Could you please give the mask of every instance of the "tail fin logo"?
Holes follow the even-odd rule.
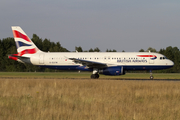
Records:
[[[28,36],[21,33],[15,30],[13,32],[15,38],[21,38],[29,42],[31,42],[31,41],[28,37]]]
[[[16,41],[16,47],[18,48],[24,46],[33,46],[31,44],[27,44],[23,42],[20,41]]]
[[[36,46],[26,34],[19,26],[13,26],[12,29],[16,45],[18,54],[18,56],[21,56],[25,54],[33,54],[37,52],[39,50]]]

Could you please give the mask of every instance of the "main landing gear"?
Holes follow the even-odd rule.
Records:
[[[91,79],[98,79],[99,78],[99,74],[97,73],[98,74],[93,74],[91,75]]]
[[[93,74],[91,75],[91,79],[98,79],[99,77],[98,71],[100,71],[98,69],[94,68],[93,70]]]
[[[152,74],[152,70],[150,70],[150,80],[153,80],[154,78]]]

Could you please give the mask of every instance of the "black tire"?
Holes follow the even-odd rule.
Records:
[[[150,76],[150,79],[153,80],[155,78],[152,76]]]
[[[91,77],[91,79],[98,79],[99,78],[99,74],[92,74]]]
[[[91,76],[91,79],[95,79],[95,75],[93,73]]]
[[[95,74],[95,78],[98,79],[99,78],[99,74]]]

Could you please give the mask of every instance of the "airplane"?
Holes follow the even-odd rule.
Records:
[[[154,79],[154,78],[151,72],[153,70],[157,70],[166,69],[172,67],[173,67],[174,63],[163,55],[158,53],[148,52],[44,52],[39,49],[19,26],[12,26],[12,30],[17,49],[17,54],[13,54],[8,56],[9,59],[15,60],[23,63],[27,63],[38,66],[43,67],[55,69],[66,70],[70,70],[91,71],[92,73],[91,78],[94,79],[98,79],[100,74],[115,76],[120,75],[124,75],[126,70],[150,70],[150,79]]]

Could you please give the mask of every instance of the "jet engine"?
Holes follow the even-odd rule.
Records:
[[[119,75],[124,75],[125,73],[125,71],[124,71],[122,66],[114,66],[116,67],[111,67],[105,68],[101,70],[99,70],[100,75],[101,74],[114,76]]]

